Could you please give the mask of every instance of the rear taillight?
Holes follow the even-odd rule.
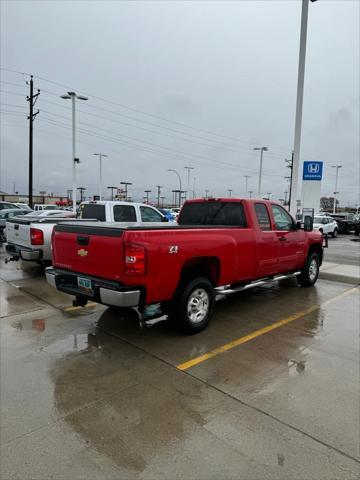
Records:
[[[30,232],[31,245],[43,245],[44,243],[43,231],[39,229],[33,228],[32,229],[31,227]]]
[[[145,275],[146,271],[146,250],[143,246],[135,244],[129,243],[125,245],[124,258],[124,266],[125,264],[124,273],[127,275],[136,276]]]

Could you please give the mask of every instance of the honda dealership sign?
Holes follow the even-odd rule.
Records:
[[[315,212],[318,212],[320,208],[321,186],[321,182],[323,173],[323,161],[305,161],[303,165],[302,190],[302,209],[314,209]]]
[[[306,161],[304,162],[303,171],[303,180],[317,181],[321,181],[322,179],[323,162],[319,161]]]

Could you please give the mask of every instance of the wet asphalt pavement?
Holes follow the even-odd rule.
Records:
[[[1,479],[10,479],[328,479],[354,479],[360,476],[359,431],[359,290],[350,285],[319,280],[314,288],[305,289],[298,287],[294,279],[239,294],[217,303],[215,317],[207,330],[195,336],[180,336],[166,320],[142,329],[134,312],[122,312],[93,304],[83,309],[71,307],[71,297],[56,291],[47,284],[39,267],[19,263],[3,264],[4,254],[0,249],[1,274]],[[191,366],[187,363],[194,359],[197,363]]]

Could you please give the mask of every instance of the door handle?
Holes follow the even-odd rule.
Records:
[[[285,236],[281,236],[280,238],[279,236],[279,241],[287,241],[287,240]]]

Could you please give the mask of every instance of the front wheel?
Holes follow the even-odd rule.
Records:
[[[336,238],[338,234],[338,230],[336,227],[332,233],[332,237],[335,238]]]
[[[194,334],[199,332],[206,328],[212,316],[214,305],[215,297],[212,284],[207,278],[200,277],[194,279],[188,283],[180,295],[179,301],[175,307],[177,312],[174,315],[177,325],[181,332],[187,334]]]
[[[297,278],[299,284],[304,287],[310,287],[314,285],[317,280],[319,273],[319,264],[320,266],[319,256],[317,253],[313,253],[308,256],[306,262],[300,274]]]

